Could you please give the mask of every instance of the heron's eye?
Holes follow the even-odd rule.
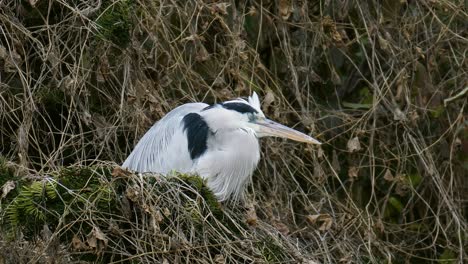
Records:
[[[256,120],[257,118],[257,116],[252,113],[248,113],[247,115],[250,123],[251,122],[252,122]]]

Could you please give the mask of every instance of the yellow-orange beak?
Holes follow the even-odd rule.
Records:
[[[253,122],[259,126],[259,131],[260,136],[272,136],[286,138],[296,141],[301,142],[305,142],[305,143],[321,145],[321,142],[305,134],[293,129],[268,119],[260,119]]]

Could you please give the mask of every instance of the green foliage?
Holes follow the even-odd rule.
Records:
[[[68,105],[66,101],[67,99],[64,92],[58,89],[50,89],[46,87],[44,87],[39,90],[40,91],[36,94],[38,102],[48,111],[54,111],[61,112],[62,108],[60,107]]]
[[[24,186],[17,196],[12,201],[6,208],[5,215],[6,213],[8,224],[14,229],[21,225],[24,228],[33,229],[32,225],[40,226],[46,222],[47,217],[58,212],[50,211],[49,204],[57,198],[57,184],[53,181],[47,180],[34,182],[28,186]]]
[[[184,191],[183,192],[194,200],[185,202],[185,209],[190,217],[199,224],[198,227],[202,229],[207,220],[212,223],[218,221],[225,225],[235,236],[240,234],[239,228],[246,228],[245,223],[236,223],[224,213],[221,207],[221,204],[211,190],[206,186],[206,180],[196,175],[175,173],[169,180],[170,182],[181,183],[188,186],[194,190]],[[204,199],[195,199],[200,196]],[[184,186],[181,190],[186,190]],[[195,201],[195,204],[192,202]]]
[[[423,179],[422,178],[420,174],[416,173],[409,173],[405,179],[406,180],[408,185],[413,186],[411,187],[415,188],[420,185]]]
[[[101,36],[105,39],[109,40],[115,44],[121,47],[125,48],[129,44],[130,40],[130,32],[132,28],[132,23],[130,13],[132,9],[133,1],[129,0],[123,0],[119,1],[104,1],[105,4],[101,8],[103,11],[98,17],[96,21]]]
[[[7,181],[15,179],[14,178],[14,173],[13,169],[7,166],[7,161],[1,154],[0,157],[0,187],[4,185]]]
[[[457,257],[455,253],[456,252],[454,252],[448,248],[446,248],[440,256],[439,259],[439,263],[448,264],[453,264],[458,263],[457,261]]]
[[[110,169],[103,167],[83,167],[75,168],[69,167],[62,170],[54,177],[48,177],[38,181],[33,181],[29,183],[25,182],[17,187],[16,194],[5,208],[6,222],[11,234],[20,229],[28,230],[27,235],[33,235],[35,231],[40,230],[43,224],[47,224],[53,226],[58,223],[59,219],[68,221],[73,219],[66,216],[72,217],[73,211],[79,208],[93,208],[107,212],[112,212],[115,207],[115,198],[111,193],[111,189],[109,185],[102,181],[102,177],[106,172],[110,174]]]
[[[404,207],[400,200],[397,198],[392,196],[392,197],[389,198],[389,202],[392,207],[396,210],[397,210],[398,213],[401,213]]]
[[[282,263],[285,261],[284,254],[284,249],[277,244],[274,240],[266,240],[266,239],[257,243],[257,245],[261,251],[263,258],[263,260],[267,262],[268,263]]]
[[[184,174],[179,174],[173,178],[176,181],[181,181],[186,184],[192,187],[197,193],[203,197],[210,210],[216,215],[222,215],[219,202],[213,192],[206,186],[206,182],[207,181],[196,175]]]
[[[23,184],[18,190],[18,194],[11,199],[6,208],[3,228],[12,240],[20,233],[28,240],[41,236],[41,231],[46,224],[50,230],[56,230],[61,243],[70,244],[79,237],[87,237],[86,241],[74,246],[79,250],[87,248],[98,252],[107,246],[108,238],[116,236],[134,224],[145,225],[151,222],[152,226],[157,225],[159,232],[171,234],[175,224],[184,230],[196,230],[202,234],[214,226],[224,226],[229,232],[225,234],[226,238],[233,239],[242,232],[238,228],[245,228],[243,224],[235,223],[233,218],[225,214],[215,196],[206,186],[204,180],[197,176],[182,174],[175,175],[163,181],[151,176],[144,178],[143,186],[134,185],[142,179],[132,174],[116,176],[112,176],[111,167],[105,166],[70,166],[51,173],[53,177],[49,177]],[[110,255],[88,254],[82,254],[79,259],[97,261],[102,258],[108,261]],[[217,244],[216,240],[211,236],[206,242]],[[107,230],[111,228],[115,233],[103,233],[99,230]],[[219,249],[215,246],[212,250],[213,254],[219,253]],[[132,248],[132,244],[125,244],[125,247]],[[126,197],[127,202],[123,203],[122,196]],[[173,188],[178,188],[185,191],[179,192]],[[166,199],[158,203],[154,202],[161,199]],[[170,197],[164,197],[169,194],[176,196]],[[131,215],[138,215],[135,219]],[[68,227],[62,230],[63,225]]]

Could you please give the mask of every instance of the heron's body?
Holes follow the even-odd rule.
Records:
[[[172,171],[197,174],[206,179],[208,186],[221,201],[230,198],[237,199],[241,197],[246,184],[250,182],[250,178],[260,159],[260,150],[258,138],[265,135],[270,135],[256,124],[268,121],[272,124],[282,126],[278,129],[289,129],[266,119],[261,111],[258,98],[255,93],[248,101],[239,99],[209,106],[203,103],[191,103],[180,106],[170,112],[159,121],[143,136],[125,162],[122,167],[139,172],[150,172],[166,174]],[[302,141],[311,141],[310,137],[296,131],[299,136],[306,136]]]

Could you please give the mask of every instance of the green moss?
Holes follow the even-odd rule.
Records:
[[[187,206],[188,211],[192,212],[189,214],[194,220],[198,219],[202,216],[206,220],[211,221],[215,219],[206,216],[212,216],[219,221],[229,229],[233,235],[241,236],[241,232],[239,228],[247,229],[248,227],[241,221],[237,221],[235,224],[232,217],[228,217],[222,209],[221,204],[213,193],[206,185],[206,182],[207,181],[196,175],[182,174],[176,174],[176,177],[170,179],[177,182],[182,182],[193,188],[197,193],[203,197],[203,200],[198,201],[198,203],[205,203],[206,207],[202,206],[198,208],[203,208],[203,211],[191,211],[190,210],[190,206]],[[195,193],[187,193],[185,194],[192,198],[195,198]]]
[[[205,186],[206,183],[205,180],[200,177],[195,175],[185,174],[179,174],[175,177],[177,178],[172,178],[177,182],[181,182],[186,184],[194,189],[200,194],[204,197],[202,194],[202,193],[206,187]],[[207,191],[210,192],[210,190]]]
[[[276,244],[274,240],[272,240],[265,238],[257,244],[261,252],[264,259],[267,263],[282,263],[286,261],[286,257],[284,254],[284,249],[280,246]]]
[[[57,177],[61,186],[60,191],[63,202],[61,210],[67,210],[72,207],[77,208],[77,207],[82,208],[91,207],[104,214],[118,213],[119,209],[117,195],[114,191],[114,187],[111,181],[111,168],[105,167],[83,167],[75,168],[72,167],[68,168],[64,168]],[[58,208],[61,204],[57,204]]]
[[[114,240],[119,240],[114,236],[120,236],[122,230],[129,230],[132,225],[128,223],[144,224],[149,214],[147,210],[148,206],[153,207],[161,204],[151,204],[144,196],[140,204],[140,197],[130,201],[129,208],[123,208],[121,197],[125,195],[128,188],[134,186],[135,180],[140,179],[131,174],[127,176],[112,176],[112,168],[103,166],[87,167],[80,167],[72,166],[50,173],[47,178],[31,182],[25,182],[8,204],[2,227],[9,235],[12,240],[20,233],[26,240],[32,240],[39,236],[45,224],[52,232],[59,231],[57,237],[63,243],[69,245],[74,237],[80,237],[85,243],[96,227],[103,231],[110,230],[121,230],[115,233],[108,232],[104,235],[109,238],[108,243]],[[205,232],[214,226],[221,224],[231,231],[225,234],[233,239],[241,235],[239,229],[242,224],[225,214],[220,204],[203,179],[197,176],[181,174],[163,181],[158,181],[156,177],[145,178],[145,190],[153,190],[155,198],[178,186],[185,186],[190,188],[182,188],[179,202],[175,209],[171,203],[164,205],[164,209],[171,210],[169,214],[161,213],[162,219],[158,224],[162,233],[171,232],[175,220],[180,230],[190,230],[194,228],[199,232]],[[88,254],[80,254],[80,259],[88,259],[93,260],[107,259],[110,255]],[[219,248],[214,247],[209,251],[214,254],[219,254]],[[268,249],[265,254],[275,256],[274,250]],[[209,237],[209,243],[215,244],[218,242]],[[128,250],[132,250],[132,245],[123,245]],[[274,256],[269,259],[279,259]]]
[[[450,264],[452,264],[457,263],[457,256],[455,252],[448,248],[446,248],[440,256],[439,259],[439,263]]]
[[[59,89],[54,89],[46,87],[42,87],[39,91],[37,95],[37,100],[48,110],[55,110],[53,109],[61,106],[66,105],[66,99],[67,99],[63,91]]]
[[[178,174],[177,177],[178,178],[189,185],[193,187],[198,191],[200,191],[203,187],[205,184],[205,180],[200,177],[195,175],[185,174]]]
[[[0,187],[4,185],[7,181],[11,180],[15,180],[17,178],[15,178],[13,169],[7,166],[7,161],[4,157],[0,155]]]
[[[195,175],[183,174],[179,174],[175,179],[181,181],[195,189],[204,199],[204,200],[213,214],[216,216],[220,216],[223,214],[221,210],[219,201],[210,189],[206,185],[206,181],[200,177]]]
[[[206,186],[206,181],[200,177],[196,175],[182,174],[178,174],[177,177],[172,178],[176,181],[179,181],[184,183],[193,188],[197,193],[203,197],[203,201],[197,201],[200,203],[204,202],[207,206],[202,214],[212,214],[218,219],[224,219],[224,214],[221,208],[220,204],[218,200],[211,190]],[[188,195],[195,199],[195,193],[189,193]],[[193,213],[192,216],[196,216]]]
[[[103,11],[97,18],[96,22],[99,27],[99,32],[101,37],[108,40],[121,47],[126,47],[130,41],[130,31],[132,27],[132,22],[130,17],[130,13],[132,8],[132,1],[128,0],[121,0],[123,1],[112,2],[108,2],[103,5]]]
[[[38,181],[26,182],[17,180],[15,193],[5,207],[5,221],[6,227],[10,234],[15,234],[20,230],[24,232],[25,236],[34,237],[44,224],[54,227],[60,220],[64,222],[73,221],[73,217],[74,211],[87,210],[95,210],[100,213],[109,214],[115,213],[118,209],[116,200],[111,184],[106,180],[111,176],[110,168],[100,167],[69,167],[63,169],[51,177],[44,178]]]
[[[73,189],[82,189],[91,185],[97,186],[97,185],[101,184],[101,180],[104,178],[109,180],[111,176],[111,168],[104,167],[100,166],[95,166],[93,167],[67,167],[62,169],[58,174],[58,179],[62,184],[68,188]]]

